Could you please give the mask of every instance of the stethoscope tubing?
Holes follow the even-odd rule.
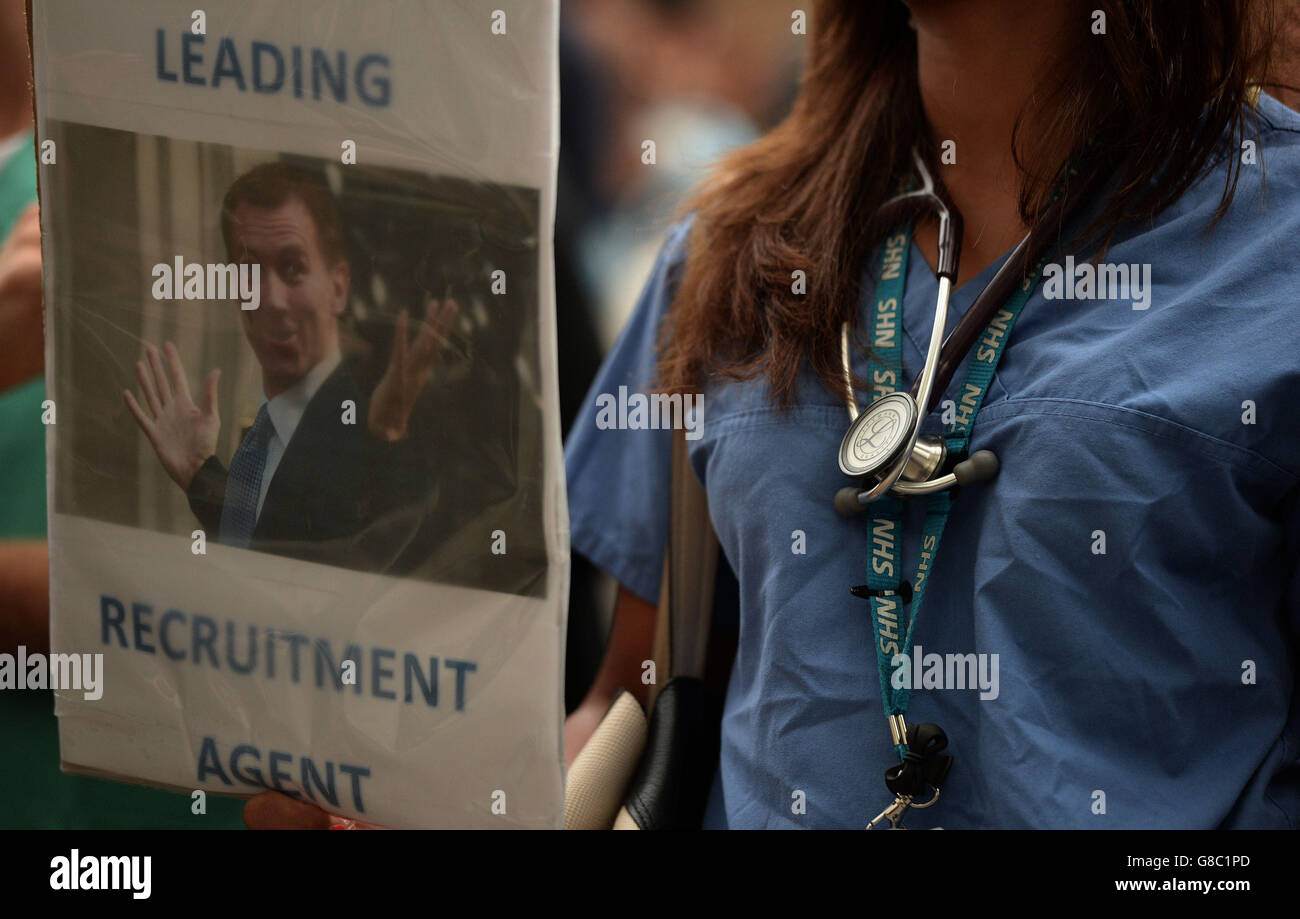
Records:
[[[869,504],[890,491],[904,497],[934,493],[965,482],[997,474],[997,457],[976,455],[938,478],[917,482],[905,482],[901,476],[915,449],[923,418],[932,412],[962,361],[994,314],[1046,251],[1052,239],[1056,237],[1069,207],[1089,191],[1101,173],[1095,168],[1067,194],[1058,195],[1014,249],[953,330],[945,337],[947,317],[960,254],[962,228],[960,215],[951,211],[937,192],[932,178],[917,150],[912,153],[922,188],[892,198],[879,209],[882,217],[910,211],[914,218],[918,206],[934,213],[939,223],[938,287],[932,331],[923,366],[913,381],[908,398],[913,412],[905,447],[882,475],[878,470],[876,484],[858,493],[858,506]],[[852,384],[852,359],[848,322],[841,329],[841,354],[846,403],[852,425],[861,414]]]
[[[1075,204],[1089,192],[1100,175],[1099,166],[1075,182],[1070,194],[1063,194],[1048,206],[1037,226],[1023,237],[997,272],[943,342],[930,394],[926,399],[917,398],[920,415],[924,417],[934,410],[960,364],[988,323],[1054,241],[1065,216]],[[918,396],[925,369],[914,380],[910,390],[914,398]]]

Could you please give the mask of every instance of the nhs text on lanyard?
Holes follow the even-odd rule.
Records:
[[[897,563],[902,524],[902,501],[888,495],[874,503],[868,530],[869,553],[866,589],[855,588],[853,593],[870,599],[882,701],[900,763],[886,770],[886,783],[895,800],[867,826],[871,828],[886,820],[896,829],[908,807],[929,807],[938,800],[939,790],[952,765],[952,757],[941,752],[947,747],[946,735],[936,724],[905,725],[912,687],[893,683],[895,664],[911,657],[915,626],[952,503],[952,494],[946,491],[929,494],[914,584],[901,581]],[[870,366],[872,402],[897,389],[901,374],[901,316],[912,231],[910,223],[883,243],[872,324],[873,361]],[[1015,322],[1042,274],[1045,257],[989,322],[971,360],[945,440],[949,455],[965,455],[975,419]],[[933,792],[928,801],[918,804],[914,799],[928,788]],[[910,617],[903,612],[910,599]]]

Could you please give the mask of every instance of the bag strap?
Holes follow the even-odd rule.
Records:
[[[649,687],[649,708],[653,707],[660,688],[675,676],[704,677],[712,616],[719,547],[710,519],[705,491],[690,466],[684,429],[673,432],[670,496],[670,525],[656,622],[653,653],[656,664],[656,682]]]

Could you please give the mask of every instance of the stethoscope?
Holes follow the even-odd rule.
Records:
[[[1066,213],[1065,176],[1076,174],[1070,163],[1054,190],[1040,222],[1022,239],[949,336],[945,339],[949,301],[958,271],[962,227],[959,213],[948,209],[919,153],[912,151],[921,188],[888,199],[877,214],[877,225],[886,227],[929,211],[938,219],[938,287],[932,331],[924,363],[909,392],[889,392],[860,412],[853,389],[848,321],[841,328],[841,363],[850,424],[838,450],[840,471],[864,482],[841,489],[835,497],[835,509],[846,516],[862,512],[873,502],[889,494],[904,497],[929,495],[997,476],[1000,463],[993,451],[979,450],[968,456],[950,456],[947,441],[936,435],[919,436],[921,424],[947,386],[960,363],[998,309],[1042,257]],[[895,800],[866,825],[868,830],[886,821],[897,830],[908,808],[926,808],[936,803],[953,761],[943,730],[934,724],[906,725],[906,705],[891,695],[887,678],[888,651],[882,643],[877,649],[884,706],[894,747],[900,749],[900,762],[886,771],[886,785]],[[885,608],[898,626],[898,601],[913,606],[900,646],[910,655],[912,632],[921,598],[907,581],[892,580],[892,586],[866,585],[850,588],[854,596],[871,599],[873,629],[880,631]],[[1100,173],[1095,172],[1074,189],[1076,202]],[[969,421],[953,442],[964,446],[969,435]],[[934,792],[928,801],[915,804],[915,797],[928,788]],[[940,536],[948,512],[943,510],[937,527]],[[1016,312],[1025,304],[1022,298],[1014,308]]]
[[[1036,241],[1032,231],[1023,238],[947,339],[945,335],[950,296],[958,269],[962,231],[960,215],[951,211],[936,191],[934,181],[921,156],[912,151],[921,188],[888,199],[877,214],[880,225],[929,212],[938,218],[938,289],[932,331],[924,364],[909,392],[891,392],[860,412],[851,383],[850,324],[845,321],[841,333],[841,356],[850,425],[839,448],[839,468],[846,475],[864,480],[862,485],[843,487],[835,496],[835,508],[844,516],[855,515],[888,493],[901,497],[921,496],[995,477],[1000,463],[994,452],[980,449],[966,458],[949,457],[945,440],[939,435],[920,435],[920,425],[985,326],[1047,244],[1043,233]],[[1043,224],[1050,226],[1060,217],[1065,202],[1057,200]]]

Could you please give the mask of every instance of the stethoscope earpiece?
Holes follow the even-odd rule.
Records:
[[[910,472],[893,484],[891,491],[896,495],[902,497],[925,495],[957,486],[990,480],[998,474],[1000,467],[998,457],[991,450],[979,450],[954,466],[951,472],[934,479],[928,478],[943,460],[912,482]],[[834,507],[841,516],[850,517],[864,512],[875,498],[870,497],[872,489],[859,486],[847,486],[837,491],[834,501]],[[911,461],[917,461],[917,457],[932,449],[932,440],[942,440],[931,436],[920,439],[912,454]]]
[[[866,506],[859,501],[859,496],[862,490],[856,486],[847,486],[838,490],[835,496],[834,503],[835,510],[842,516],[847,517],[855,516],[866,510]]]
[[[971,455],[968,459],[956,465],[952,473],[958,485],[971,484],[978,481],[990,480],[998,474],[1000,467],[1000,462],[996,454],[989,450],[980,450]]]

